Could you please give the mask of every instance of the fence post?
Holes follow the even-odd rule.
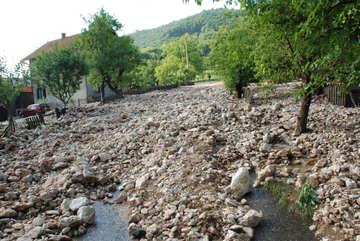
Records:
[[[59,108],[56,107],[55,110],[56,117],[57,119],[60,118],[60,113]]]

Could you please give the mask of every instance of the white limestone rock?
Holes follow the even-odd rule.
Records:
[[[259,223],[261,220],[263,216],[263,214],[261,211],[251,210],[244,215],[244,216],[239,219],[239,225],[241,225],[247,227],[256,227]]]
[[[70,204],[70,206],[69,206],[72,211],[77,211],[80,207],[85,206],[87,206],[90,202],[88,198],[84,197],[78,197],[80,198],[73,199]]]
[[[78,217],[80,217],[84,223],[91,224],[93,224],[95,220],[95,213],[96,215],[95,209],[91,206],[83,206],[79,208],[77,212]]]
[[[252,188],[252,184],[249,173],[248,169],[245,167],[240,167],[234,175],[233,175],[230,186],[236,198],[240,198],[246,194],[246,193],[251,192]]]

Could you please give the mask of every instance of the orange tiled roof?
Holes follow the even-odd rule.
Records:
[[[31,87],[27,85],[28,86],[25,86],[23,91],[21,92],[32,93],[32,88]]]
[[[66,37],[65,35],[60,39],[59,39],[48,42],[42,46],[26,57],[22,60],[30,60],[35,58],[43,52],[44,52],[51,50],[54,46],[58,45],[57,46],[61,47],[70,45],[77,35],[74,35]]]

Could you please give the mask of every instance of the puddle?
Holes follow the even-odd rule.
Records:
[[[278,200],[272,196],[270,192],[260,188],[253,188],[252,192],[243,196],[247,201],[247,203],[252,209],[263,212],[263,218],[256,228],[254,228],[254,234],[253,241],[272,241],[276,240],[297,241],[316,241],[314,233],[308,229],[311,223],[303,220],[297,215],[289,212],[283,207],[278,204]],[[255,174],[251,173],[251,177],[255,178]]]
[[[120,241],[118,240],[125,241],[131,241],[128,231],[128,226],[127,222],[121,219],[120,215],[116,206],[108,204],[104,204],[99,201],[95,201],[92,205],[96,211],[96,216],[94,225],[87,226],[87,232],[83,235],[75,239],[78,241]]]
[[[85,234],[76,238],[75,241],[131,241],[128,230],[128,223],[122,219],[119,209],[116,205],[104,204],[100,201],[96,201],[91,205],[96,209],[95,223],[89,226],[87,226],[87,230]],[[115,199],[120,192],[117,187],[117,191],[113,192]]]
[[[252,209],[263,212],[263,218],[256,228],[255,226],[253,241],[272,241],[276,240],[297,241],[316,241],[313,231],[308,230],[311,223],[303,220],[297,215],[290,213],[283,207],[278,204],[278,200],[272,196],[270,192],[260,188],[254,188],[251,193],[245,195],[244,197],[247,201],[247,203]],[[118,207],[116,205],[104,204],[100,201],[96,201],[91,205],[95,208],[96,212],[95,224],[87,227],[87,233],[75,239],[77,241],[131,241],[128,231],[128,225],[126,221],[121,218]],[[115,191],[114,198],[118,195],[120,191]],[[255,173],[251,173],[252,178],[255,178]]]

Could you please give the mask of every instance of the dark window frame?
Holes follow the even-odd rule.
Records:
[[[46,89],[42,88],[37,88],[37,99],[41,99],[46,98]]]

